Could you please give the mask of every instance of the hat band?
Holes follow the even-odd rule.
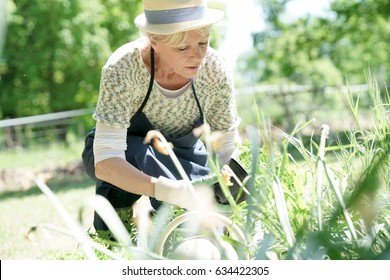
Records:
[[[205,9],[204,6],[197,6],[195,7],[181,8],[177,9],[167,10],[146,10],[144,11],[146,19],[148,24],[168,24],[177,23],[196,20],[203,18],[204,13]]]

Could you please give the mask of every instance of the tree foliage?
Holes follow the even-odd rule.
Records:
[[[134,16],[140,12],[140,0],[92,0],[88,1],[74,0],[38,0],[34,1],[26,0],[8,1],[8,18],[7,37],[3,55],[6,62],[6,70],[1,72],[0,89],[0,117],[17,117],[80,108],[91,107],[96,101],[100,78],[101,68],[111,52],[122,44],[134,38],[139,33],[133,23]]]
[[[387,81],[390,75],[390,49],[388,45],[390,38],[390,23],[388,19],[390,15],[390,2],[385,0],[334,0],[326,16],[307,16],[288,23],[281,21],[289,0],[260,0],[266,18],[267,26],[265,30],[254,35],[254,49],[240,65],[240,72],[245,73],[248,82],[257,83],[278,82],[283,81],[292,83],[317,85],[336,85],[348,78],[349,83],[364,83],[366,79],[365,73],[369,70],[375,75],[380,83]]]

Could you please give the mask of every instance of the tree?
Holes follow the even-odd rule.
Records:
[[[356,83],[365,82],[366,77],[365,72],[369,69],[380,83],[388,81],[390,77],[390,50],[388,46],[390,39],[390,23],[388,19],[390,16],[390,2],[386,0],[355,0],[351,1],[341,0],[337,0],[332,3],[331,8],[332,12],[336,14],[335,19],[326,20],[327,24],[332,27],[328,34],[329,35],[328,42],[333,45],[330,55],[332,59],[338,66],[341,72],[348,76],[349,79]]]
[[[112,51],[122,44],[132,39],[138,32],[133,23],[133,19],[140,11],[140,1],[134,0],[93,0],[89,1],[71,0],[38,0],[34,1],[24,0],[9,1],[8,9],[9,13],[8,32],[4,53],[7,65],[7,72],[1,76],[0,87],[0,116],[9,118],[88,107],[92,107],[96,101],[100,78],[101,68]]]
[[[377,1],[371,0],[367,1],[359,0],[337,0],[333,1],[328,17],[317,17],[307,16],[290,23],[285,23],[280,20],[288,0],[260,0],[266,15],[267,27],[265,31],[254,35],[254,48],[248,59],[241,64],[241,72],[246,73],[247,82],[258,83],[282,81],[293,83],[299,83],[317,85],[333,85],[338,84],[347,78],[350,83],[366,83],[366,72],[369,68],[382,82],[389,80],[390,58],[390,50],[387,45],[390,40],[390,23],[387,19],[390,15],[389,1],[383,0]]]

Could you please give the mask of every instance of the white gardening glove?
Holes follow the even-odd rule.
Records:
[[[211,190],[204,192],[203,189],[200,193],[198,189],[191,188],[191,185],[183,180],[174,180],[166,178],[167,177],[160,176],[157,180],[155,184],[155,199],[162,201],[190,210],[201,208],[205,205],[205,202],[212,201],[213,195]],[[207,199],[208,196],[211,199]]]

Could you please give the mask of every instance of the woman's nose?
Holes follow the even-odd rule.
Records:
[[[202,55],[202,48],[201,46],[197,46],[197,47],[192,48],[191,55],[193,57],[199,59],[201,59]]]

